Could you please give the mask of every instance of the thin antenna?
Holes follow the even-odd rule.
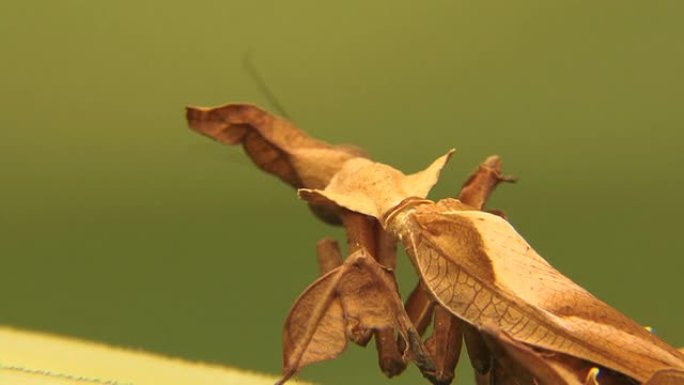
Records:
[[[243,64],[248,74],[256,84],[260,91],[279,114],[288,119],[290,119],[289,115],[279,101],[257,69],[252,60],[252,54],[250,48],[243,54]]]

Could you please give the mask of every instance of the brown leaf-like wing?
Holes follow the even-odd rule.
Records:
[[[479,211],[452,211],[436,209],[434,205],[419,205],[409,216],[400,216],[405,222],[394,227],[403,229],[402,237],[422,277],[437,300],[458,316],[479,327],[486,322],[492,323],[518,341],[585,359],[626,374],[643,382],[657,370],[667,368],[684,368],[684,355],[660,340],[636,323],[596,298],[557,271],[535,252],[513,228],[510,224],[500,217]]]
[[[274,175],[296,188],[324,188],[347,160],[364,155],[361,150],[347,146],[334,146],[311,138],[288,121],[253,105],[245,104],[228,104],[223,106],[210,108],[198,107],[187,107],[186,115],[190,128],[222,143],[231,145],[242,143],[246,152],[259,168]]]
[[[355,339],[369,330],[378,330],[387,329],[394,330],[404,341],[409,350],[403,354],[408,359],[414,360],[420,366],[428,369],[431,365],[419,337],[403,309],[402,303],[390,271],[375,260],[362,249],[348,257],[344,264],[332,270],[318,279],[304,291],[296,301],[289,313],[285,324],[284,337],[284,360],[283,379],[278,383],[283,383],[305,365],[334,358],[345,349],[347,338]]]
[[[285,322],[283,340],[283,377],[279,383],[283,383],[301,368],[309,364],[335,358],[346,348],[345,321],[340,299],[339,299],[336,288],[344,272],[344,266],[340,266],[319,278],[303,292],[293,305]]]
[[[424,170],[410,175],[406,175],[390,166],[381,163],[359,158],[348,161],[330,182],[324,190],[301,189],[299,193],[302,198],[311,203],[318,204],[334,204],[352,211],[374,217],[381,220],[383,215],[409,197],[424,198],[437,181],[441,170],[453,153],[453,149],[446,154],[438,158]]]

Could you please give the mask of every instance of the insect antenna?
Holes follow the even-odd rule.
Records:
[[[259,90],[266,98],[269,104],[282,116],[289,120],[290,120],[290,116],[266,82],[252,60],[252,52],[249,48],[243,55],[243,61],[244,69],[257,86]]]

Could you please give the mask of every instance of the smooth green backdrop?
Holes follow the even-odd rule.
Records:
[[[507,171],[521,177],[519,185],[500,187],[490,206],[505,209],[514,225],[549,261],[573,279],[677,346],[684,345],[684,309],[682,296],[684,144],[684,1],[667,1],[408,1],[129,1],[32,1],[4,0],[0,6],[0,322],[261,371],[279,372],[281,324],[293,299],[317,275],[312,246],[323,235],[343,236],[339,230],[317,222],[289,187],[255,169],[238,148],[227,148],[187,130],[182,107],[244,100],[270,107],[242,66],[243,53],[250,49],[255,63],[295,122],[317,138],[361,145],[376,158],[411,173],[453,146],[458,150],[432,197],[454,194],[470,170],[488,154],[501,154]],[[374,349],[351,348],[340,359],[306,368],[301,377],[328,385],[389,383],[376,368]],[[404,293],[416,278],[403,259],[398,271]],[[424,383],[413,367],[393,384]],[[472,383],[468,371],[461,371],[460,385]]]

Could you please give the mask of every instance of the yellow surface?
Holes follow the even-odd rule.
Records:
[[[150,353],[113,347],[98,343],[47,334],[0,327],[0,385],[87,385],[91,384],[114,385],[178,384],[271,385],[277,380],[275,376],[244,371],[233,368],[188,361],[156,355]],[[305,385],[303,382],[292,381],[291,383]]]

